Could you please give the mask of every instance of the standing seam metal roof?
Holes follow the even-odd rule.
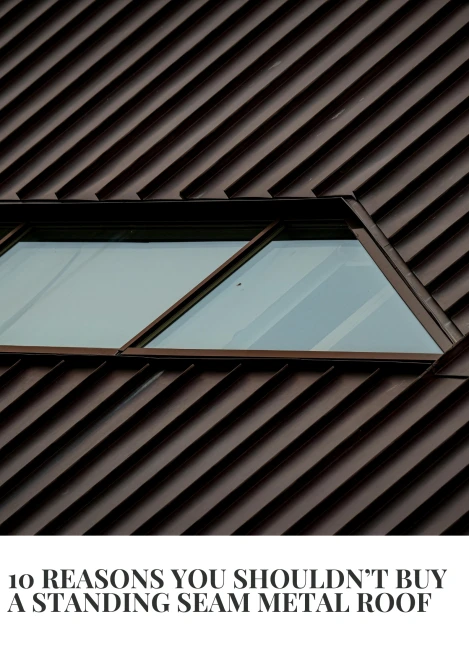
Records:
[[[0,532],[4,534],[153,534],[346,533],[454,532],[467,526],[467,501],[452,503],[459,491],[467,491],[469,465],[468,429],[469,377],[464,366],[455,376],[447,369],[438,374],[429,363],[375,362],[361,363],[320,361],[310,362],[212,361],[117,357],[3,356],[1,362]],[[438,522],[425,523],[429,510],[445,512]]]
[[[4,201],[56,200],[134,200],[345,196],[377,242],[422,301],[458,344],[433,366],[353,365],[328,363],[259,364],[248,359],[223,365],[203,361],[159,361],[152,359],[1,355],[1,532],[304,533],[446,533],[469,532],[468,426],[469,276],[467,70],[469,5],[455,0],[318,0],[128,1],[5,0],[0,7],[0,199]]]

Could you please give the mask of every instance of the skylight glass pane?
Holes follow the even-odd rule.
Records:
[[[189,291],[243,246],[246,241],[227,241],[130,242],[76,241],[20,241],[0,258],[0,345],[65,346],[119,348]]]
[[[384,276],[357,240],[294,240],[274,240],[148,344],[149,348],[237,349],[270,350],[441,353],[440,349]]]

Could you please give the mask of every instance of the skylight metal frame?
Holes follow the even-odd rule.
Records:
[[[0,203],[0,225],[11,228],[13,221],[19,224],[0,239],[0,255],[13,246],[33,227],[78,228],[111,228],[128,226],[157,229],[181,226],[196,229],[202,225],[218,232],[241,225],[256,228],[263,223],[263,228],[242,248],[120,348],[98,348],[31,346],[0,346],[0,353],[32,353],[126,355],[173,357],[323,359],[433,361],[439,358],[439,354],[401,353],[372,353],[313,351],[251,351],[147,348],[141,347],[168,326],[249,259],[290,224],[301,223],[318,230],[326,237],[336,237],[340,229],[346,229],[356,238],[422,325],[444,352],[453,346],[452,338],[399,273],[346,200],[340,197],[318,199],[255,199],[168,201],[56,202],[12,202]]]

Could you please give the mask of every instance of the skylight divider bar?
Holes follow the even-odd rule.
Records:
[[[267,244],[284,229],[284,222],[277,220],[267,226],[236,253],[210,274],[201,282],[168,309],[134,337],[120,348],[119,353],[132,346],[142,345],[154,337],[183,314],[226,278],[236,270]]]

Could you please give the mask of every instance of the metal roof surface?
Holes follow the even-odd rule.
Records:
[[[1,532],[210,533],[469,533],[468,399],[469,351],[469,231],[467,27],[469,4],[453,0],[303,0],[190,0],[74,0],[6,1],[0,7],[0,197],[1,201],[140,200],[343,196],[416,294],[457,345],[434,365],[291,363],[287,366],[244,360],[222,364],[199,359],[175,362],[143,358],[0,355]]]
[[[0,532],[4,534],[142,534],[323,533],[458,532],[469,504],[454,500],[462,490],[467,492],[469,377],[435,373],[430,363],[376,362],[318,362],[166,360],[153,358],[41,356],[3,356],[1,360]],[[437,522],[424,520],[431,509],[441,515]]]

